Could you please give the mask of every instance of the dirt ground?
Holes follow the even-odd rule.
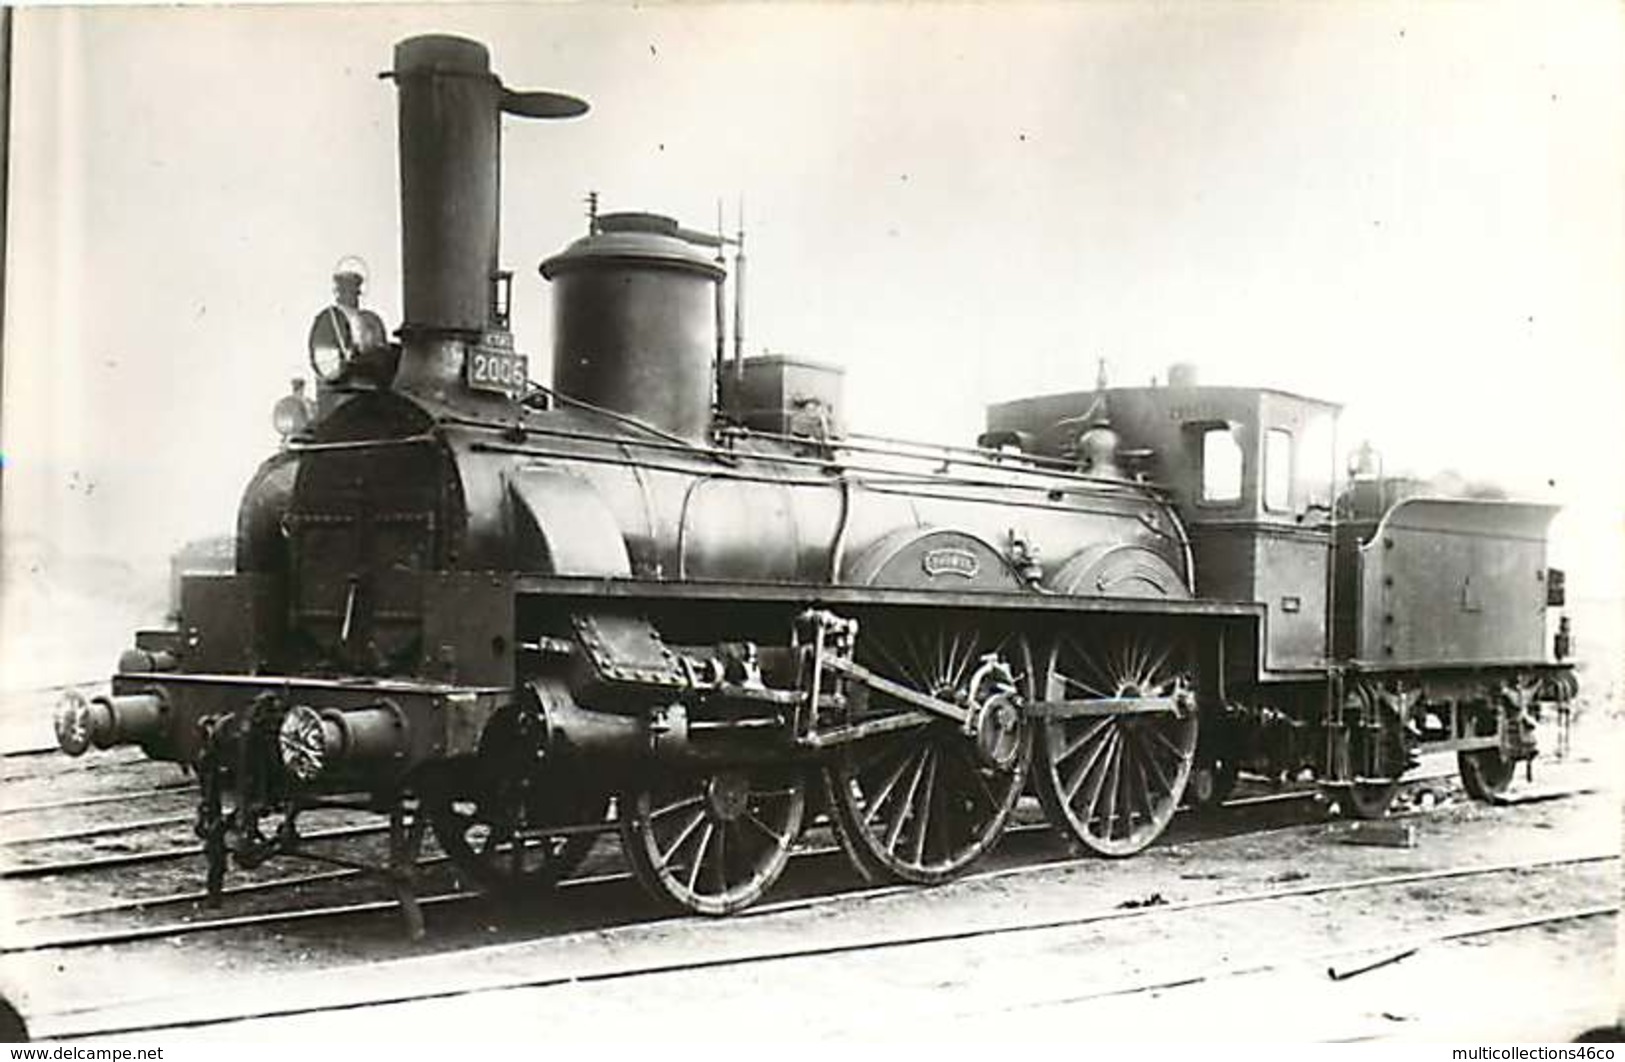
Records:
[[[1505,921],[1617,904],[1621,888],[1618,859],[1245,903],[1249,894],[1469,865],[1620,852],[1620,759],[1613,727],[1594,725],[1577,732],[1573,757],[1540,766],[1536,791],[1590,791],[1501,809],[1470,804],[1444,782],[1416,794],[1433,808],[1413,816],[1415,848],[1347,844],[1354,825],[1307,814],[1291,829],[1213,837],[1186,827],[1135,860],[1035,863],[1062,853],[1025,840],[981,875],[946,886],[773,910],[776,896],[824,892],[823,871],[793,869],[763,910],[727,920],[628,918],[585,929],[565,923],[516,930],[477,918],[421,947],[402,943],[386,917],[338,937],[330,926],[234,937],[199,936],[145,945],[5,956],[0,975],[41,1036],[349,1003],[353,1009],[169,1029],[133,1037],[165,1043],[192,1039],[642,1041],[780,1040],[891,1041],[1127,1040],[1566,1039],[1616,1019],[1621,995],[1615,969],[1617,917],[1599,916],[1455,940],[1443,938]],[[1101,920],[899,946],[865,946],[900,935],[999,929],[1015,922],[1063,922],[1092,914]],[[1405,953],[1407,957],[1342,981],[1327,976]],[[427,993],[444,999],[359,1007],[353,1004]],[[1179,906],[1223,897],[1243,901],[1182,911]],[[811,948],[826,952],[767,960],[761,956]],[[698,971],[668,968],[699,959],[714,964]]]

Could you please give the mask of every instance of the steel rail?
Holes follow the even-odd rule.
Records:
[[[17,924],[62,921],[130,910],[141,910],[202,901],[208,894],[200,889],[27,915],[13,920]],[[363,877],[368,872],[347,868],[224,887],[222,896],[244,895]],[[1216,806],[1221,809],[1234,810],[1315,799],[1321,795],[1318,789],[1306,789],[1231,798]],[[160,861],[201,853],[198,849],[187,849],[113,857],[90,868],[144,862],[143,854]],[[1508,805],[1547,801],[1592,792],[1589,788],[1513,798]],[[1054,829],[1043,821],[1011,825],[1005,832],[1012,835],[1036,834]],[[1286,825],[1243,831],[1249,835],[1263,835],[1320,823],[1291,823]],[[1453,773],[1404,778],[1401,784],[1416,784],[1453,778]],[[448,862],[448,856],[436,855],[420,859],[414,866],[421,868]],[[798,850],[791,858],[837,851],[835,847]],[[1198,838],[1188,843],[1201,844],[1235,835],[1225,834],[1212,838]],[[617,823],[607,822],[597,829],[608,834],[615,831]],[[598,875],[606,880],[627,880],[629,875]],[[565,878],[559,887],[575,885],[578,879]],[[1194,812],[1192,805],[1180,805],[1180,812]],[[180,923],[180,925],[208,928],[201,923]],[[466,894],[471,898],[484,894],[471,890]],[[379,901],[383,910],[395,901]],[[68,864],[70,873],[82,864]],[[388,829],[380,823],[376,828],[381,832]],[[826,824],[821,818],[810,825]],[[12,950],[0,945],[0,953]],[[269,917],[278,912],[264,912]]]
[[[1513,931],[1567,921],[1574,921],[1619,914],[1620,903],[1611,903],[1569,909],[1547,914],[1523,916],[1396,941],[1350,945],[1279,958],[1244,966],[1218,966],[1194,975],[1141,983],[999,1009],[1004,1013],[1054,1006],[1070,1005],[1100,999],[1187,987],[1224,978],[1254,975],[1309,961],[1331,961],[1345,956],[1384,952],[1390,954],[1383,960],[1340,973],[1331,967],[1326,974],[1333,980],[1344,980],[1414,954],[1423,946]]]
[[[168,1020],[82,1030],[40,1030],[52,1039],[72,1039],[204,1027],[225,1023],[354,1010],[507,991],[615,981],[637,977],[746,966],[789,959],[813,958],[1049,931],[1133,919],[1156,918],[1196,911],[1422,883],[1619,861],[1619,853],[1612,852],[1396,874],[1237,893],[1166,904],[1092,911],[1062,918],[1012,920],[1000,923],[893,935],[823,944],[813,943],[696,960],[664,962],[634,962],[618,968],[532,977],[519,977],[467,987],[396,991],[328,1004],[294,1004],[226,1015]],[[1547,923],[1618,913],[1617,902],[1442,933],[1437,939],[1456,939]],[[1199,983],[1200,977],[1107,991],[1108,995]],[[1340,947],[1335,954],[1374,950],[1372,945]],[[58,1013],[65,1017],[94,1012],[94,1007]],[[894,885],[882,891],[888,894],[903,890]],[[956,880],[975,881],[978,874]],[[843,894],[850,899],[868,894]]]
[[[129,942],[256,925],[386,911],[400,906],[395,898],[329,907],[307,908],[92,932],[51,941],[0,945],[0,954]],[[194,890],[25,916],[14,921],[17,925],[68,921],[91,916],[198,902],[206,898],[206,891]],[[226,887],[221,895],[247,895],[368,876],[366,871],[347,868]],[[803,907],[844,898],[881,895],[914,890],[917,886],[887,884],[751,907],[740,918],[759,910],[782,910],[787,905]],[[1016,867],[974,872],[955,881],[1019,873],[1067,864],[1094,862],[1093,857],[1062,857]],[[1295,791],[1236,799],[1221,806],[1236,809],[1314,798],[1315,792]],[[634,880],[628,871],[565,878],[556,884],[560,889],[618,883]],[[419,903],[441,904],[484,897],[480,890],[458,890],[420,899]],[[790,856],[796,861],[842,853],[839,845],[818,845],[796,849]],[[1006,835],[1027,836],[1054,832],[1051,824],[1043,821],[1013,825],[1005,831]],[[1318,823],[1292,823],[1281,826],[1244,831],[1249,837],[1280,832]],[[445,854],[421,858],[414,866],[419,869],[450,862]],[[1223,834],[1209,838],[1199,838],[1183,843],[1202,844],[1225,839],[1235,834]],[[601,830],[613,833],[617,824],[607,822]]]
[[[398,899],[390,898],[326,907],[307,908],[93,932],[50,940],[0,945],[0,954],[104,945],[257,926],[383,912],[399,908]],[[72,920],[95,915],[199,901],[207,895],[200,890],[55,912],[18,919],[17,924]],[[914,891],[917,885],[890,883],[753,906],[735,918]],[[228,887],[222,895],[237,895],[278,890],[367,876],[367,870],[343,869]],[[1098,862],[1092,855],[1068,856],[973,872],[954,881],[975,881],[1022,875],[1059,867]],[[1239,809],[1316,798],[1319,791],[1309,790],[1237,798],[1219,805],[1226,809]],[[556,887],[563,890],[633,881],[629,871],[562,879]],[[478,890],[458,890],[420,898],[418,903],[436,905],[478,899],[486,895]],[[790,855],[796,861],[842,853],[837,844],[800,848]],[[1245,836],[1261,836],[1324,824],[1317,822],[1295,822],[1282,825],[1241,831]],[[1042,821],[1011,826],[1004,833],[1018,836],[1051,833],[1054,827]],[[1237,833],[1223,833],[1210,837],[1201,837],[1180,843],[1198,846],[1231,838]],[[419,869],[450,861],[444,854],[420,859],[414,866]],[[606,822],[601,830],[613,833],[616,824]],[[1556,799],[1569,793],[1546,794],[1540,799]]]
[[[174,860],[203,854],[202,845],[148,852],[96,857],[84,860],[69,860],[10,867],[0,871],[0,880],[21,880]],[[340,827],[300,835],[301,841],[318,841],[388,833],[387,824],[380,823]]]
[[[195,780],[189,780],[160,784],[147,789],[99,795],[62,801],[15,805],[0,805],[0,816],[47,812],[66,809],[132,801],[157,796],[170,796],[182,793],[196,793],[197,787]]]
[[[195,821],[195,812],[186,812],[140,820],[96,825],[58,833],[0,837],[0,849],[28,845],[40,845],[95,838],[168,826],[187,824]]]
[[[89,770],[88,764],[95,763],[102,765],[127,766],[157,762],[146,758],[135,746],[123,746],[102,750],[102,755],[94,761],[66,757],[58,746],[21,751],[0,758],[0,762],[8,761],[20,764],[37,763],[51,753],[62,759],[65,769],[54,773],[61,775]],[[36,773],[13,773],[0,773],[0,780],[16,781],[47,776]]]
[[[38,757],[53,753],[59,753],[62,749],[57,745],[26,746],[14,749],[10,749],[0,752],[0,759],[20,759]]]

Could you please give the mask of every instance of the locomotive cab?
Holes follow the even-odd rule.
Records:
[[[1327,653],[1326,620],[1332,545],[1329,523],[1333,485],[1335,404],[1272,389],[1195,386],[1184,372],[1175,386],[1107,389],[1024,399],[993,406],[988,411],[989,435],[1026,436],[1044,456],[1063,457],[1079,449],[1079,427],[1107,418],[1120,439],[1119,460],[1166,489],[1189,531],[1200,597],[1266,605],[1262,667],[1265,673],[1289,673],[1324,667]]]

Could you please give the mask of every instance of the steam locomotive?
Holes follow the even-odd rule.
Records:
[[[1362,467],[1340,486],[1334,459],[1336,405],[1278,390],[1203,386],[1183,369],[1159,387],[1106,387],[995,404],[974,446],[941,448],[859,435],[843,425],[839,369],[788,358],[726,350],[729,253],[738,308],[741,241],[650,214],[593,212],[586,234],[539,266],[553,293],[552,386],[536,386],[509,330],[513,275],[498,268],[501,115],[560,120],[587,110],[572,96],[505,88],[477,42],[426,35],[396,45],[405,319],[392,338],[347,270],[308,337],[318,393],[280,408],[289,439],[256,473],[241,502],[233,572],[184,578],[174,629],[139,631],[104,697],[68,697],[55,722],[65,753],[129,744],[195,769],[210,893],[218,897],[228,867],[304,850],[299,816],[319,807],[365,808],[390,816],[390,875],[414,920],[410,868],[426,828],[462,871],[493,891],[543,889],[578,862],[613,817],[627,860],[653,897],[682,910],[721,915],[751,904],[776,881],[804,824],[820,810],[864,877],[934,884],[960,873],[996,843],[1022,793],[1035,792],[1051,824],[1080,846],[1106,856],[1130,856],[1158,838],[1181,803],[1222,799],[1239,770],[1313,775],[1355,814],[1380,815],[1420,751],[1456,751],[1467,791],[1493,801],[1535,752],[1533,719],[1576,693],[1572,672],[1548,634],[1564,583],[1545,555],[1550,505],[1424,496]]]

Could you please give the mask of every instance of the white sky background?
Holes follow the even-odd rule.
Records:
[[[516,272],[515,333],[537,368],[547,365],[549,314],[536,264],[584,231],[583,194],[597,188],[607,209],[652,209],[709,228],[719,199],[745,195],[750,256],[748,345],[845,363],[847,420],[857,429],[962,442],[976,435],[984,402],[1091,385],[1101,355],[1118,383],[1142,383],[1177,359],[1200,363],[1204,382],[1277,386],[1345,402],[1344,439],[1374,438],[1392,469],[1454,470],[1529,490],[1556,478],[1573,580],[1618,584],[1625,483],[1620,461],[1625,391],[1625,10],[1616,4],[1158,4],[763,6],[22,9],[16,16],[3,428],[6,656],[15,656],[21,602],[37,609],[84,556],[159,558],[182,539],[230,529],[245,480],[275,444],[268,410],[305,366],[304,336],[341,255],[360,254],[372,267],[370,301],[394,327],[400,310],[394,87],[378,79],[400,37],[457,32],[486,42],[507,85],[575,92],[594,104],[587,118],[563,124],[506,120],[502,259]]]

